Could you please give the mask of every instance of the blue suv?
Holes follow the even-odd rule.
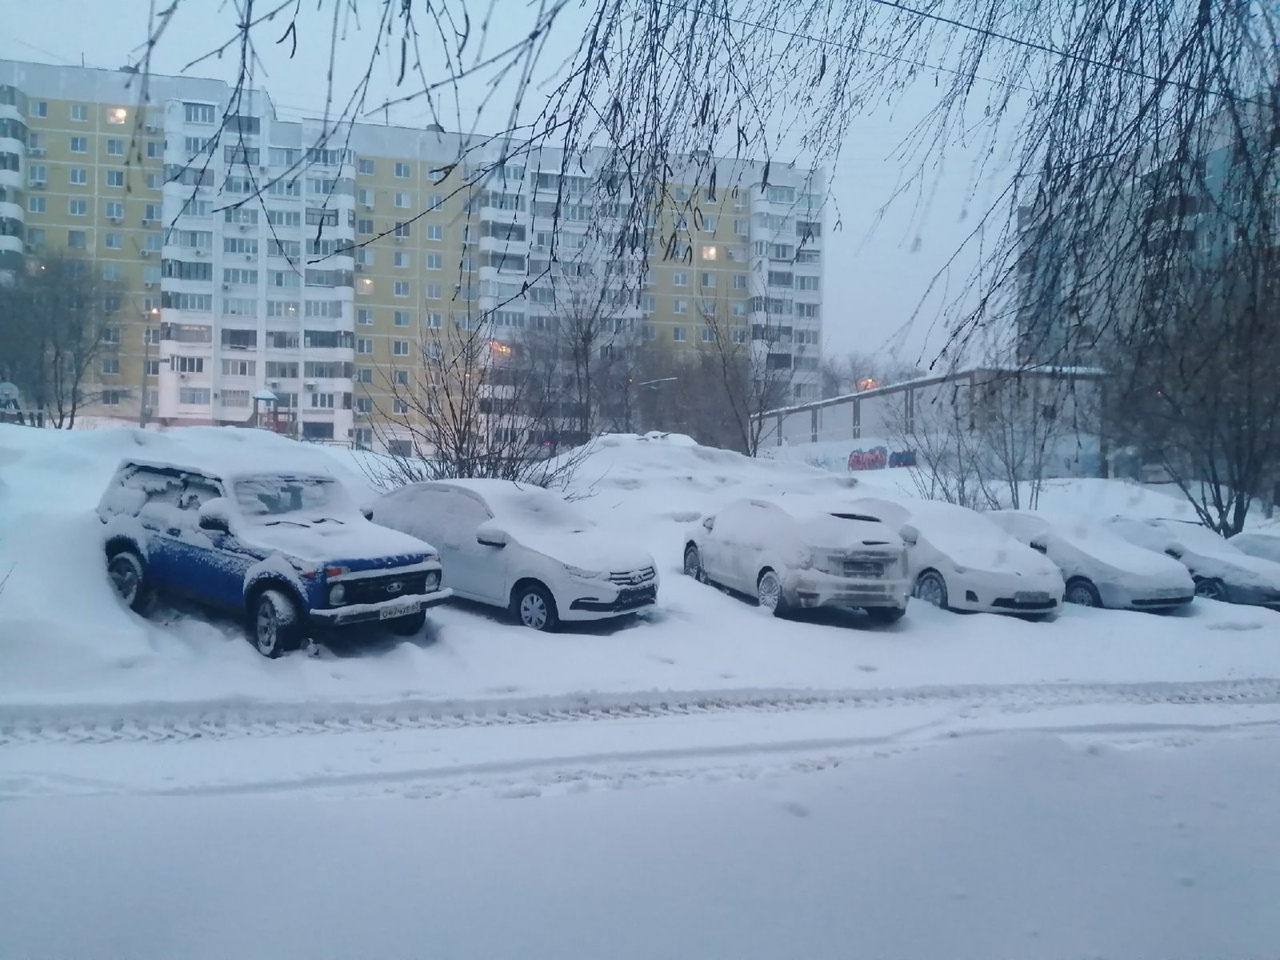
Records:
[[[373,524],[362,517],[337,479],[318,472],[225,472],[207,464],[124,460],[97,507],[104,526],[107,571],[121,599],[135,611],[144,613],[156,591],[174,593],[245,617],[249,639],[263,656],[274,657],[301,646],[313,630],[377,622],[404,636],[416,633],[424,626],[426,608],[445,601],[453,591],[441,588],[441,565],[436,549],[418,539]]]

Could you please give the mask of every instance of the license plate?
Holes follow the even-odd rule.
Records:
[[[392,619],[417,613],[420,608],[420,602],[417,600],[386,606],[380,610],[379,619],[383,620]]]
[[[867,577],[882,577],[884,570],[883,562],[865,561],[845,561],[844,566],[844,572],[846,576]]]
[[[1015,601],[1029,603],[1042,603],[1047,602],[1052,598],[1048,592],[1017,592],[1015,595]]]

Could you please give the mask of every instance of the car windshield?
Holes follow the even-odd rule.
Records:
[[[336,481],[324,478],[267,476],[239,480],[233,486],[233,496],[240,510],[246,517],[263,522],[287,521],[294,522],[314,522],[337,519],[345,510],[346,502]]]

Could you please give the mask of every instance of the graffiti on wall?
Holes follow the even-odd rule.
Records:
[[[856,449],[849,454],[847,465],[849,471],[860,471],[902,467],[916,467],[916,455],[914,451],[900,451],[890,452],[884,445],[867,449]]]

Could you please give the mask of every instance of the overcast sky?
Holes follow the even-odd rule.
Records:
[[[902,173],[902,163],[893,161],[892,152],[933,104],[936,89],[930,80],[910,89],[893,105],[856,121],[832,177],[832,193],[843,227],[836,232],[834,208],[827,216],[828,239],[824,275],[824,326],[827,352],[876,353],[895,348],[902,359],[930,361],[945,339],[933,304],[912,324],[911,319],[925,289],[972,228],[972,216],[1006,185],[997,173],[981,182],[972,198],[973,156],[953,147],[935,195],[925,210],[910,197],[897,201],[869,236],[877,210],[891,197]],[[147,32],[148,0],[42,0],[30,3],[5,0],[0,58],[112,68],[136,61]],[[318,18],[313,0],[302,3],[311,34],[303,36],[296,59],[287,59],[287,47],[266,43],[258,48],[267,70],[255,79],[268,90],[283,119],[321,115],[324,105],[331,3]],[[232,36],[235,16],[231,0],[187,0],[154,53],[153,71],[172,75]],[[371,24],[349,24],[335,87],[344,101],[363,70],[374,39]],[[527,6],[522,0],[497,0],[498,17],[487,42],[491,51],[519,33]],[[190,75],[233,80],[238,63],[235,53],[206,60],[186,71]],[[558,62],[576,43],[571,19],[551,39],[544,63]],[[374,74],[372,103],[392,93],[396,64],[383,59]],[[391,122],[410,124],[429,122],[422,105],[412,105],[390,115]],[[972,260],[962,256],[950,281],[962,284]],[[482,116],[481,132],[497,129],[505,118],[494,108],[491,124]],[[284,24],[263,32],[263,40],[277,36]],[[374,13],[380,4],[360,4]]]

